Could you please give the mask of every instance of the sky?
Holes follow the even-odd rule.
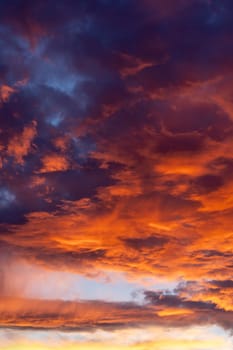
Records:
[[[232,350],[233,346],[233,126],[233,0],[1,0],[0,5],[0,350]]]

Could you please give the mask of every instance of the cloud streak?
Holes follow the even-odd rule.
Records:
[[[208,302],[188,300],[177,295],[168,295],[160,293],[145,291],[145,303],[141,305],[129,302],[120,302],[88,301],[75,301],[43,300],[12,298],[5,297],[1,299],[0,310],[1,319],[0,324],[3,328],[22,329],[73,331],[86,331],[91,332],[97,329],[113,330],[117,329],[146,326],[167,327],[179,327],[183,328],[188,326],[203,325],[218,325],[228,330],[232,330],[232,311],[226,311],[217,307],[214,303]]]

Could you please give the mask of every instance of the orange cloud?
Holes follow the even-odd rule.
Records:
[[[232,330],[233,205],[232,158],[233,136],[232,70],[231,20],[228,15],[233,9],[227,0],[220,7],[210,1],[165,0],[161,1],[145,0],[132,2],[113,2],[99,1],[96,7],[91,2],[72,2],[72,6],[61,5],[54,7],[52,2],[40,2],[36,5],[4,5],[1,16],[4,36],[2,46],[1,81],[16,81],[11,87],[5,82],[0,88],[1,183],[0,188],[0,254],[9,254],[9,260],[20,259],[52,270],[67,271],[97,278],[105,272],[121,272],[131,279],[164,278],[168,281],[183,281],[185,286],[178,285],[173,291],[145,292],[145,299],[141,305],[82,301],[72,302],[13,299],[2,297],[0,304],[0,322],[3,327],[70,330],[123,327],[157,323],[166,327],[183,327],[187,324],[218,324],[224,328]],[[1,294],[18,295],[14,273],[3,266]]]
[[[98,328],[119,327],[124,327],[131,324],[144,323],[152,322],[154,312],[148,309],[139,307],[129,303],[118,304],[101,302],[94,301],[94,302],[83,301],[77,302],[51,301],[27,299],[5,298],[0,299],[0,325],[6,327],[11,327],[51,329],[75,330],[80,329],[92,331],[97,326]]]
[[[120,73],[123,78],[125,78],[129,76],[134,75],[146,68],[149,67],[150,67],[156,64],[155,62],[143,61],[142,59],[134,57],[124,53],[120,53],[122,54],[119,54],[119,57],[122,61],[122,66],[124,66],[120,69]]]
[[[7,102],[12,94],[15,93],[16,90],[13,88],[7,85],[2,85],[0,88],[0,100],[3,102]]]
[[[11,140],[9,142],[7,148],[7,155],[13,157],[18,164],[23,165],[24,163],[24,159],[32,149],[32,142],[35,137],[37,133],[37,132],[36,128],[37,124],[34,120],[30,125],[24,127],[22,134],[20,134],[13,136]]]
[[[199,302],[182,299],[176,296],[166,295],[158,295],[148,292],[152,301],[143,305],[138,305],[134,303],[118,303],[99,301],[71,301],[31,299],[26,299],[2,297],[0,301],[0,327],[24,329],[35,329],[73,331],[77,330],[82,331],[91,331],[99,329],[120,329],[152,325],[166,327],[182,327],[205,324],[217,324],[227,329],[232,329],[232,325],[230,321],[232,318],[232,311],[218,310],[215,305],[207,302]],[[206,313],[208,313],[208,321],[206,318]],[[173,304],[178,306],[175,309]]]
[[[69,169],[70,167],[69,161],[67,160],[65,156],[54,153],[55,154],[50,154],[46,155],[41,159],[42,165],[42,167],[39,172],[42,173],[54,172],[61,171],[65,171]]]

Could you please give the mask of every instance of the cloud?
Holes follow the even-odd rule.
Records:
[[[24,162],[24,157],[28,155],[28,154],[32,149],[32,142],[34,138],[36,135],[36,127],[37,123],[34,121],[32,121],[31,125],[27,126],[25,126],[21,134],[13,136],[13,137],[9,142],[7,148],[7,155],[14,158],[16,162],[17,163],[22,165]]]
[[[40,173],[54,172],[59,171],[65,171],[69,169],[69,163],[65,157],[61,155],[59,155],[55,153],[56,154],[45,155],[42,160],[42,164],[43,164],[42,168],[40,169]]]
[[[5,297],[1,299],[0,308],[0,313],[1,317],[0,322],[1,327],[25,329],[44,330],[53,329],[67,331],[92,331],[98,329],[104,329],[109,330],[145,326],[150,325],[168,327],[184,327],[203,324],[210,325],[217,324],[228,330],[232,330],[232,312],[217,308],[215,304],[208,302],[186,300],[178,296],[146,291],[145,296],[146,303],[143,305],[138,305],[133,303],[94,301],[61,301],[57,300],[51,301],[30,299],[10,298]]]
[[[159,277],[186,283],[175,294],[146,292],[146,305],[79,302],[72,304],[54,301],[49,307],[49,302],[2,299],[2,326],[69,329],[90,328],[132,324],[157,322],[168,327],[182,327],[186,324],[218,324],[227,329],[232,327],[232,223],[233,205],[232,160],[233,134],[232,75],[232,3],[228,1],[149,1],[57,1],[55,7],[53,1],[30,2],[10,0],[0,4],[0,157],[1,176],[0,199],[0,254],[8,253],[11,261],[19,259],[53,270],[64,271],[95,277],[105,272],[123,272],[131,279]],[[16,277],[10,269],[4,276],[3,289]],[[8,317],[4,302],[12,314]],[[3,259],[4,272],[8,261]]]
[[[0,88],[0,97],[2,102],[7,102],[12,94],[15,92],[15,89],[11,87],[6,85],[2,85]]]
[[[13,327],[43,329],[80,330],[84,330],[93,331],[96,327],[101,328],[118,328],[126,325],[139,324],[138,317],[140,314],[142,318],[141,322],[149,322],[153,313],[145,308],[128,303],[117,304],[94,301],[92,302],[85,301],[81,302],[49,301],[37,300],[31,300],[5,298],[1,300],[1,327]]]

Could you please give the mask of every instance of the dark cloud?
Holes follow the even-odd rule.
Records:
[[[212,310],[216,308],[216,305],[212,303],[203,302],[201,301],[197,301],[187,300],[175,294],[165,294],[158,292],[158,293],[151,291],[146,291],[145,294],[145,299],[150,303],[157,306],[163,306],[166,310],[166,307],[171,307],[186,308],[189,310]]]
[[[223,280],[221,281],[213,281],[210,283],[214,284],[212,285],[220,288],[228,288],[232,289],[233,287],[233,281],[231,280]]]
[[[207,193],[215,191],[223,185],[223,179],[219,176],[208,174],[210,175],[204,175],[196,178],[195,181],[195,185],[197,189],[200,193]]]
[[[127,238],[123,239],[123,240],[127,247],[129,247],[137,250],[152,249],[161,249],[168,241],[169,240],[165,237],[157,235],[153,235],[155,236],[151,236],[143,238]]]

